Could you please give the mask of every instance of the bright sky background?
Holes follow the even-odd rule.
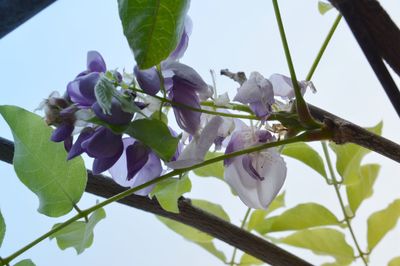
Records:
[[[102,54],[109,69],[117,68],[132,71],[134,60],[123,34],[117,11],[117,1],[73,0],[60,0],[4,38],[0,40],[0,73],[1,79],[0,104],[14,104],[32,111],[54,90],[64,91],[67,83],[85,68],[87,50],[97,50]],[[211,83],[209,69],[219,70],[225,68],[235,71],[258,71],[267,77],[273,73],[289,74],[281,45],[271,1],[193,0],[189,13],[193,21],[194,26],[188,50],[182,61],[196,69],[207,82]],[[95,228],[95,243],[79,257],[72,248],[61,252],[54,241],[45,241],[24,254],[19,259],[30,258],[39,266],[62,265],[94,265],[98,266],[115,265],[220,265],[219,261],[205,251],[167,229],[153,215],[117,204],[106,207],[107,217]],[[372,126],[384,119],[383,136],[400,143],[400,126],[399,119],[370,68],[346,24],[342,21],[317,70],[313,80],[319,93],[305,95],[308,101],[331,112],[363,126]],[[45,217],[37,213],[38,201],[35,195],[20,183],[10,165],[0,162],[0,207],[7,224],[7,231],[0,255],[7,256],[50,229],[53,224],[65,220]],[[299,79],[304,78],[324,38],[336,16],[336,10],[322,16],[317,12],[317,0],[299,1],[282,0],[280,5],[294,62]],[[314,201],[322,203],[329,208],[342,220],[342,216],[333,188],[326,185],[321,177],[308,168],[293,160],[287,158],[288,174],[284,189],[287,195],[287,206],[292,207],[299,203]],[[373,197],[365,201],[353,223],[357,235],[364,249],[366,245],[366,219],[371,212],[384,208],[393,200],[400,197],[400,168],[398,164],[376,154],[367,155],[366,162],[379,162],[382,166]],[[226,184],[217,180],[192,177],[193,191],[188,196],[194,198],[204,198],[222,205],[229,213],[233,222],[239,224],[247,208],[239,200],[232,197]],[[398,225],[378,246],[371,257],[371,265],[385,265],[390,258],[400,255],[400,229]],[[396,22],[400,25],[400,2],[387,0],[381,2]],[[315,264],[331,260],[300,249],[284,247]],[[230,95],[235,95],[237,84],[218,75],[217,84],[219,92],[229,91]],[[83,208],[93,205],[98,198],[86,193],[79,205]],[[10,131],[4,121],[0,118],[0,136],[12,139]],[[217,243],[230,259],[233,247]],[[353,246],[352,239],[347,235],[347,241]]]

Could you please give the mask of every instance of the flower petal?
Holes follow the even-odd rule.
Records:
[[[70,160],[78,156],[84,152],[84,150],[81,145],[83,141],[87,140],[94,132],[92,128],[85,128],[80,134],[78,138],[69,151],[67,158],[67,160]]]
[[[123,143],[122,145],[121,135],[114,134],[112,131],[104,127],[100,127],[86,140],[82,142],[81,146],[90,157],[97,158],[109,158],[121,153],[123,149]]]
[[[99,102],[95,102],[92,106],[92,109],[98,118],[110,124],[117,125],[123,125],[127,124],[132,120],[133,116],[133,114],[126,112],[123,111],[120,103],[117,99],[113,98],[111,102],[111,115],[105,114],[103,113],[102,109],[98,103]]]
[[[106,65],[104,60],[100,53],[96,51],[89,51],[87,54],[87,70],[91,72],[106,72]]]
[[[135,65],[134,70],[135,75],[138,83],[141,88],[142,89],[147,93],[151,95],[156,95],[159,91],[161,86],[160,84],[160,80],[157,71],[155,67],[149,68],[150,69],[141,70],[136,66]]]
[[[150,151],[146,146],[141,143],[137,141],[135,143],[131,145],[126,148],[127,168],[128,169],[127,178],[128,181],[132,179],[140,170],[144,165],[147,162]]]
[[[64,122],[56,128],[52,133],[51,138],[52,141],[56,142],[60,142],[65,140],[69,137],[70,137],[74,129],[74,125],[68,122]]]
[[[109,169],[110,168],[117,162],[121,155],[123,151],[122,148],[118,153],[111,157],[107,158],[98,158],[94,159],[93,163],[92,172],[96,175],[101,173]]]

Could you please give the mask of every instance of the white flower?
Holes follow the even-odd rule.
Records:
[[[270,148],[262,151],[235,157],[225,160],[225,168],[224,177],[228,184],[235,190],[242,201],[249,207],[259,209],[266,209],[279,192],[285,180],[287,171],[285,162],[278,152],[275,148]],[[249,129],[245,129],[240,131],[236,131],[233,135],[226,150],[226,154],[230,153],[274,140],[273,137],[268,131],[259,131],[253,132]]]

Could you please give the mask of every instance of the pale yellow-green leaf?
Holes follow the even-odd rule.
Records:
[[[318,9],[321,15],[323,15],[327,12],[333,8],[333,6],[329,3],[323,1],[319,1],[318,4]]]
[[[346,185],[355,183],[359,181],[359,174],[360,166],[361,162],[365,155],[371,151],[367,149],[355,144],[350,144],[338,145],[330,142],[330,146],[336,154],[337,159],[336,162],[336,168],[338,172],[342,177]],[[383,123],[381,122],[375,126],[370,128],[364,128],[378,135],[382,135],[381,134]]]
[[[396,257],[392,259],[388,262],[388,266],[400,266],[400,256],[398,257]]]
[[[382,239],[387,233],[395,227],[400,216],[400,198],[391,203],[388,207],[382,210],[378,211],[369,216],[367,223],[368,225],[367,233],[368,245],[368,250],[371,251]]]
[[[292,230],[297,230],[327,225],[338,225],[340,224],[336,216],[325,207],[316,203],[307,203],[303,204],[300,204],[292,208],[287,210],[280,215],[271,217],[264,220],[263,223],[259,223],[254,229],[261,234],[265,234],[271,232],[283,231]]]
[[[204,177],[215,177],[222,180],[224,179],[224,168],[223,163],[224,162],[220,161],[209,165],[194,169],[193,171],[197,176]],[[214,158],[223,155],[223,153],[217,152],[207,152],[206,157],[205,155],[205,160],[213,159]]]
[[[185,193],[191,191],[191,184],[190,180],[187,175],[180,178],[171,178],[161,182],[156,185],[151,193],[151,196],[155,196],[162,208],[167,211],[175,213],[179,213],[178,203],[178,199]]]
[[[239,265],[243,266],[258,265],[262,265],[264,262],[246,253],[244,253],[241,258],[240,260],[240,264]]]
[[[345,265],[350,262],[354,260],[354,252],[351,246],[346,242],[344,234],[334,229],[326,228],[317,228],[315,229],[308,229],[296,232],[286,237],[280,239],[280,242],[290,245],[302,248],[308,249],[319,255],[328,255],[334,257],[336,260],[341,262]]]
[[[373,192],[373,186],[378,175],[380,169],[380,165],[376,164],[368,164],[361,167],[359,173],[360,176],[357,182],[350,184],[346,186],[346,191],[349,204],[353,213],[355,213],[363,201],[368,198],[372,196]]]
[[[206,211],[220,218],[229,222],[230,220],[229,216],[222,207],[222,206],[219,205],[205,200],[196,199],[192,199],[191,201],[192,205],[196,207]]]

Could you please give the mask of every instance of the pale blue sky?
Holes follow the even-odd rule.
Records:
[[[60,0],[4,38],[0,40],[0,73],[1,79],[0,104],[15,104],[32,111],[53,90],[65,91],[66,83],[85,67],[87,50],[97,50],[103,55],[109,69],[117,68],[131,71],[135,62],[122,33],[118,15],[116,1],[74,0]],[[193,0],[189,13],[192,18],[194,26],[188,50],[182,61],[198,70],[207,82],[211,82],[209,69],[219,70],[225,68],[235,71],[258,71],[267,77],[273,73],[288,73],[270,1]],[[92,247],[77,257],[74,250],[59,251],[54,241],[45,241],[20,257],[33,259],[38,266],[57,265],[94,265],[98,266],[115,265],[221,265],[216,259],[195,245],[187,242],[160,223],[151,214],[114,204],[106,208],[107,218],[98,225],[95,231],[95,241]],[[307,100],[334,113],[364,126],[371,126],[384,119],[383,135],[400,143],[400,125],[399,120],[344,22],[341,24],[315,74],[314,81],[318,94],[307,94]],[[38,202],[35,196],[18,181],[11,166],[0,162],[0,207],[7,224],[6,238],[0,251],[0,255],[6,256],[48,230],[55,223],[64,220],[44,217],[36,212]],[[281,0],[281,9],[299,80],[305,76],[336,14],[335,10],[322,17],[317,10],[317,0],[297,1]],[[286,159],[288,166],[288,176],[284,188],[287,192],[287,206],[293,206],[301,202],[318,201],[329,207],[338,217],[342,217],[332,188],[326,186],[321,178],[311,170],[290,159]],[[365,248],[366,217],[374,210],[382,209],[394,199],[400,197],[399,165],[379,155],[373,154],[367,157],[367,162],[378,162],[382,164],[382,170],[375,187],[375,195],[362,206],[354,223],[356,233]],[[192,177],[193,190],[189,197],[204,198],[223,205],[230,215],[233,222],[238,224],[246,209],[240,201],[232,197],[228,187],[221,181]],[[376,249],[371,257],[371,265],[384,265],[390,258],[400,255],[399,239],[400,231],[398,226]],[[229,91],[232,96],[238,85],[222,77],[217,77],[218,92]],[[397,23],[400,16],[400,3],[388,0],[382,2]],[[318,257],[307,251],[291,248],[290,250],[315,263],[327,262],[329,258]],[[86,193],[79,205],[84,208],[94,204],[97,198]],[[0,118],[0,136],[12,139],[11,134],[6,124]],[[230,259],[232,248],[218,243]],[[353,241],[347,236],[348,243]]]

